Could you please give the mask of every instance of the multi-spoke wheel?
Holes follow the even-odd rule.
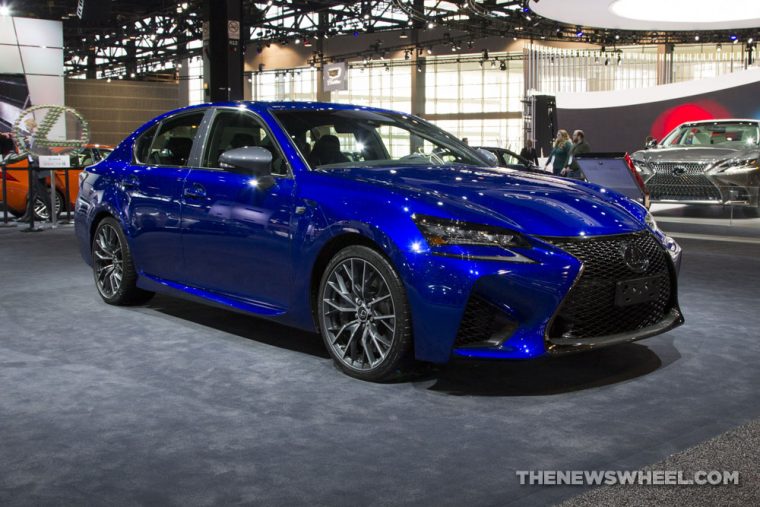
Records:
[[[321,332],[331,356],[342,369],[353,376],[367,380],[383,380],[398,372],[407,358],[412,342],[406,298],[400,279],[386,259],[372,249],[361,246],[351,246],[339,252],[327,266],[320,286],[318,307]]]
[[[128,244],[119,224],[115,219],[109,217],[102,220],[97,227],[93,238],[92,249],[93,270],[97,289],[103,299],[109,304],[122,305],[138,304],[147,301],[154,294],[136,287],[136,274]]]
[[[46,200],[39,196],[35,196],[33,207],[33,210],[35,214],[35,220],[44,221],[48,221],[50,218],[48,207]],[[56,217],[60,216],[63,206],[63,197],[60,193],[56,192],[56,198],[55,207]]]

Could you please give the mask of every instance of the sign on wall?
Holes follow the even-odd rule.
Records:
[[[343,91],[348,89],[348,68],[346,62],[337,62],[323,65],[323,82],[325,91]]]

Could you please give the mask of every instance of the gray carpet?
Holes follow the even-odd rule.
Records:
[[[515,363],[459,362],[414,381],[387,385],[364,384],[339,373],[328,360],[319,337],[233,313],[160,296],[143,308],[124,309],[107,306],[98,299],[89,270],[79,259],[71,228],[28,235],[0,228],[0,505],[227,505],[231,504],[314,505],[544,505],[565,500],[582,492],[576,487],[519,486],[515,470],[640,469],[760,416],[760,312],[757,304],[760,285],[760,246],[682,240],[686,253],[681,282],[681,300],[688,324],[670,333],[635,344],[552,360]]]
[[[646,467],[644,471],[684,471],[684,478],[691,479],[696,472],[717,471],[739,472],[739,484],[685,486],[681,485],[633,485],[600,487],[562,503],[560,507],[592,507],[602,505],[611,507],[662,506],[672,507],[755,506],[760,505],[760,418],[750,423],[672,456],[650,467]]]

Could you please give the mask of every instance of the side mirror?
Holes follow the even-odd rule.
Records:
[[[271,152],[264,148],[260,147],[243,147],[224,151],[219,158],[219,164],[221,168],[230,169],[235,169],[247,171],[251,171],[256,176],[264,176],[271,175],[272,171],[272,162],[273,158]]]
[[[645,144],[645,148],[648,149],[655,148],[657,145],[657,140],[655,139],[654,139],[647,141]]]
[[[498,159],[496,155],[490,151],[482,148],[477,148],[476,150],[481,157],[488,163],[495,167],[499,165]]]

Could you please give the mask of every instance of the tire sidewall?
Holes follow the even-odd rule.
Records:
[[[317,312],[320,333],[327,349],[337,367],[348,375],[363,380],[376,382],[386,380],[399,370],[405,360],[409,355],[411,348],[411,333],[409,324],[410,318],[405,289],[399,275],[387,259],[373,249],[363,246],[356,245],[347,247],[337,253],[329,262],[322,275],[317,294]],[[351,258],[363,260],[371,264],[383,277],[390,291],[396,317],[396,324],[391,347],[383,363],[371,370],[361,370],[346,364],[339,358],[329,341],[324,313],[324,291],[330,276],[338,265]]]

